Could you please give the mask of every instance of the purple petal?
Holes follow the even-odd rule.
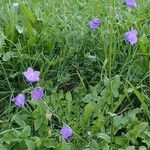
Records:
[[[67,139],[72,136],[73,132],[73,131],[69,126],[65,125],[64,125],[60,131],[61,136],[63,139]]]
[[[137,30],[133,29],[132,30],[125,33],[123,37],[123,39],[127,42],[128,42],[132,45],[136,44],[137,42]]]
[[[40,77],[39,79],[40,73],[39,71],[35,71],[30,67],[24,72],[23,73],[24,77],[25,75],[26,81],[30,82],[34,82],[39,81]]]
[[[137,35],[137,30],[135,29],[133,29],[129,32],[132,34]]]
[[[94,20],[93,18],[90,22],[89,20],[89,24],[90,28],[95,29],[99,26],[101,22],[100,19],[96,18]]]
[[[34,71],[34,77],[37,82],[39,79],[40,72],[38,71]]]
[[[22,94],[18,94],[17,96],[12,99],[12,100],[15,104],[17,106],[24,106],[25,102],[25,96]]]
[[[124,0],[124,3],[129,7],[133,8],[137,7],[136,0]]]
[[[33,72],[33,68],[29,67],[27,70],[28,73],[32,73]]]
[[[37,100],[41,99],[43,97],[44,93],[44,92],[43,88],[39,87],[37,87],[31,91],[31,95],[32,99]]]

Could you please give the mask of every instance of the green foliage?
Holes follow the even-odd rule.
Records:
[[[6,38],[2,30],[1,29],[0,27],[0,50],[4,44],[5,46],[5,40]]]
[[[134,10],[123,5],[121,1],[90,0],[86,1],[64,0],[21,0],[11,1],[1,0],[0,17],[0,118],[0,150],[101,150],[149,150],[150,148],[150,84],[150,69],[149,52],[150,46],[149,42],[150,32],[149,20],[150,16],[150,3],[147,1],[138,0],[138,7]],[[31,84],[26,82],[22,75],[26,68],[30,66],[40,71],[40,82]],[[138,31],[138,43],[132,46],[122,40],[123,34],[131,28],[136,28]],[[36,101],[30,99],[30,91],[35,85],[44,87],[45,94],[42,100]],[[11,101],[12,97],[22,92],[26,94],[26,102],[25,107],[16,107]],[[68,140],[63,140],[60,135],[59,131],[64,124],[70,125],[74,133]],[[88,21],[96,17],[101,18],[102,24],[95,30],[91,30],[88,25]]]

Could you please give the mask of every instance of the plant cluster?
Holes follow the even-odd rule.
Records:
[[[19,0],[15,2],[2,0],[2,4],[0,18],[0,89],[0,150],[150,150],[150,97],[149,77],[150,73],[149,68],[149,50],[150,46],[148,43],[150,35],[149,24],[150,20],[146,16],[149,11],[150,3],[133,0],[124,0],[124,2],[116,2],[113,0],[91,0],[82,2],[71,0],[56,1],[50,0],[39,0],[33,1]]]

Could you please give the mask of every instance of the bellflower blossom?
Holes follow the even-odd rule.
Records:
[[[124,34],[123,38],[127,43],[128,41],[131,45],[135,45],[133,44],[137,43],[137,30],[135,29],[133,29],[129,31]]]
[[[23,74],[28,82],[34,82],[39,81],[40,77],[39,79],[40,72],[39,71],[35,71],[30,67],[24,72],[23,73]]]
[[[136,0],[124,0],[124,4],[129,7],[134,8],[138,7],[137,6]]]
[[[93,19],[89,21],[89,25],[91,29],[96,29],[101,23],[100,19],[96,18]]]
[[[31,91],[31,95],[32,99],[37,100],[41,99],[43,97],[44,93],[43,88],[39,87],[37,87]]]
[[[16,106],[24,106],[25,102],[25,95],[20,93],[21,94],[19,94],[15,97],[11,100],[15,103]]]
[[[67,139],[72,136],[73,132],[73,130],[67,125],[65,125],[61,128],[60,133],[60,134],[63,139]]]

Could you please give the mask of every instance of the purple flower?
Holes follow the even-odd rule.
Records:
[[[60,132],[61,136],[63,139],[67,139],[72,136],[73,132],[73,131],[69,126],[65,125],[61,128]]]
[[[18,94],[17,96],[12,99],[12,100],[15,104],[17,106],[24,106],[25,102],[25,96],[22,94]]]
[[[30,67],[24,72],[23,73],[23,74],[28,82],[34,82],[39,81],[39,77],[40,73],[39,71],[35,71]]]
[[[90,22],[89,20],[89,25],[91,29],[95,29],[99,26],[101,22],[100,19],[96,18],[94,20],[93,18]]]
[[[137,7],[136,0],[124,0],[124,4],[129,7],[133,8]]]
[[[43,97],[44,93],[43,88],[39,87],[37,87],[31,91],[31,95],[32,99],[37,100],[41,99]]]
[[[123,38],[127,43],[128,41],[131,45],[135,45],[133,44],[137,43],[137,30],[135,29],[133,29],[129,31],[124,34]]]

